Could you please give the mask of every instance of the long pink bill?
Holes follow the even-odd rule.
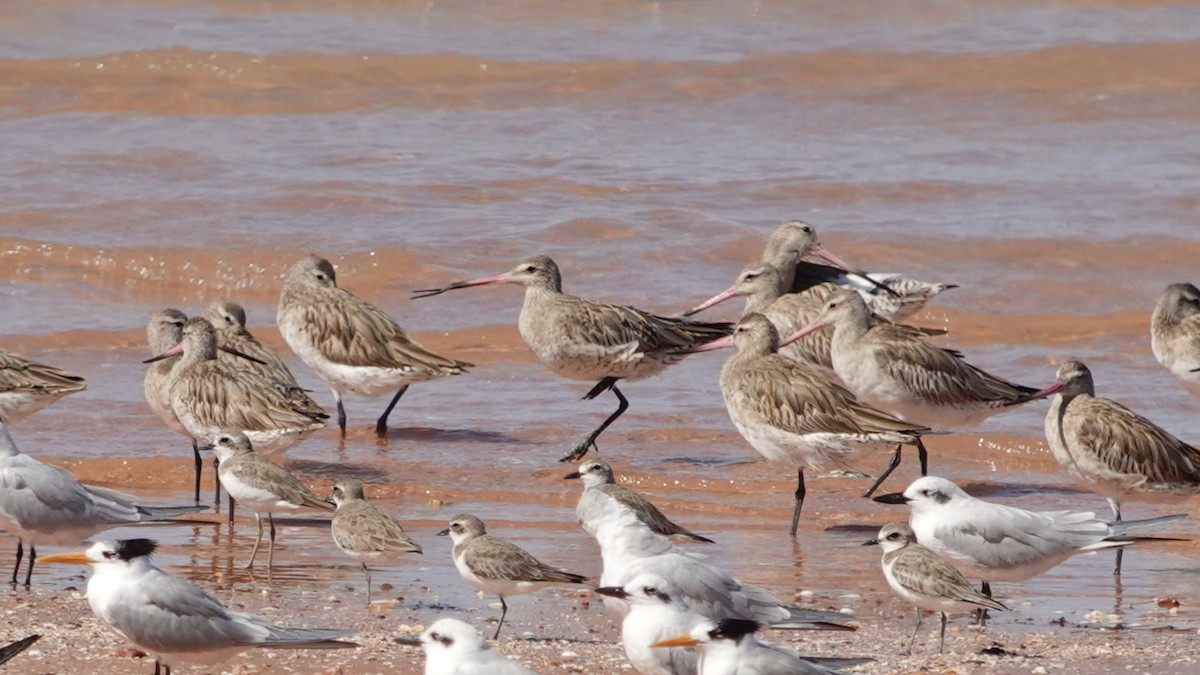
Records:
[[[711,351],[733,347],[734,343],[732,335],[728,335],[717,339],[699,346],[678,351],[677,353],[684,354],[688,354]]]
[[[152,363],[176,356],[183,354],[182,342],[163,353],[142,361],[146,364]],[[233,348],[218,344],[217,348],[225,352],[261,365],[267,365],[265,362],[257,358],[246,354]]]
[[[788,345],[805,336],[813,333],[825,327],[825,323],[818,319],[810,323],[789,336],[780,343],[780,347]]]
[[[740,294],[734,286],[714,296],[689,310],[683,312],[682,316],[687,317],[703,311],[732,298],[736,297]]]
[[[512,272],[506,272],[497,275],[471,280],[456,282],[450,284],[444,287],[435,289],[422,289],[414,290],[410,299],[417,299],[435,296],[451,290],[491,284],[508,283],[512,282]]]
[[[866,272],[853,267],[826,249],[820,244],[818,244],[811,249],[811,253],[836,266],[844,271],[861,277],[872,285],[894,297],[899,297],[898,293],[889,287],[869,277]]]
[[[1024,396],[1008,404],[1009,405],[1018,405],[1030,401],[1049,397],[1056,394],[1062,390],[1064,386],[1063,382],[1057,381],[1043,389]]]
[[[181,342],[170,349],[158,355],[145,360],[142,362],[145,364],[153,363],[159,361],[175,356],[181,355],[183,352],[183,346]]]

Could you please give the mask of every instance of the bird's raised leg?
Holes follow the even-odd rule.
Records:
[[[863,498],[870,498],[879,487],[890,475],[901,462],[902,444],[897,443],[893,456],[885,470],[864,494]]]
[[[593,399],[605,391],[610,390],[615,394],[619,402],[617,410],[613,413],[597,428],[593,431],[567,455],[560,459],[561,462],[575,462],[587,454],[588,450],[596,447],[595,441],[601,433],[626,411],[628,407],[628,401],[616,386],[618,378],[607,377],[602,380],[584,396],[584,401]]]

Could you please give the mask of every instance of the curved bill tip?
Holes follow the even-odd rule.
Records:
[[[868,546],[874,546],[879,544],[879,540],[877,538],[873,538],[862,543],[861,546],[865,547]]]
[[[397,644],[406,646],[419,647],[423,646],[423,644],[419,638],[401,637],[396,637],[392,640]]]
[[[581,472],[575,471],[562,476],[564,480],[571,479],[581,479]]]
[[[442,530],[437,533],[437,536],[447,536],[451,533],[450,532],[449,528],[447,528]]]
[[[1047,387],[1024,396],[1017,402],[1021,403],[1048,397],[1058,393],[1063,389],[1064,385],[1061,381],[1056,381]]]
[[[899,297],[899,293],[890,287],[873,279],[865,272],[853,267],[826,249],[820,243],[812,248],[812,254],[817,256],[849,273],[860,277],[869,283],[877,289],[886,293],[894,297]]]
[[[218,349],[227,353],[252,362],[262,365],[268,365],[264,361],[240,351],[234,348],[219,344],[218,345]]]
[[[465,281],[454,282],[444,287],[432,289],[420,289],[412,291],[413,295],[409,299],[420,299],[439,295],[452,290],[490,284],[507,283],[513,282],[512,272],[506,272],[501,274]]]
[[[906,504],[910,501],[903,493],[889,493],[872,497],[873,501],[886,504],[894,504],[892,505]]]

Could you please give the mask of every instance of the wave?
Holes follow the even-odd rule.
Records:
[[[1076,44],[1002,54],[953,54],[926,52],[872,52],[841,49],[804,53],[754,55],[731,62],[606,60],[567,62],[501,61],[457,53],[427,55],[367,54],[306,54],[259,56],[238,52],[200,51],[184,48],[116,53],[84,58],[0,59],[0,109],[6,117],[82,112],[137,113],[147,115],[216,115],[309,114],[401,108],[448,109],[480,106],[501,109],[533,107],[607,105],[617,101],[711,104],[761,92],[779,92],[804,97],[823,97],[835,92],[869,102],[883,102],[896,95],[966,96],[984,93],[1030,95],[1052,92],[1068,98],[1090,95],[1116,97],[1195,91],[1200,83],[1194,64],[1200,61],[1200,43],[1183,42],[1139,44]]]

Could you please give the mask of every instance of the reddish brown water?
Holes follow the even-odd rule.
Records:
[[[1046,384],[1058,362],[1073,356],[1090,364],[1102,394],[1121,400],[1185,438],[1197,439],[1197,406],[1149,354],[1148,320],[1156,296],[1168,283],[1195,279],[1200,205],[1200,13],[1191,6],[1152,2],[625,2],[590,5],[526,0],[511,3],[303,1],[280,3],[58,0],[7,12],[0,24],[0,340],[3,346],[85,375],[90,388],[12,430],[24,452],[66,461],[90,479],[172,499],[186,498],[191,471],[185,442],[164,428],[142,401],[143,325],[150,310],[170,305],[194,314],[220,293],[242,301],[257,335],[286,351],[272,323],[283,271],[309,251],[334,259],[342,286],[388,310],[430,347],[479,365],[469,376],[413,387],[393,416],[394,435],[380,444],[367,429],[386,401],[348,401],[353,432],[343,445],[329,429],[286,454],[293,467],[326,485],[341,474],[357,475],[412,526],[427,554],[375,575],[403,590],[419,578],[433,600],[472,610],[483,606],[456,577],[446,541],[432,536],[452,514],[470,510],[556,564],[598,573],[595,545],[572,524],[576,490],[555,460],[612,407],[611,398],[581,403],[586,386],[557,379],[535,361],[515,331],[519,291],[490,287],[410,302],[409,290],[504,270],[523,256],[547,252],[559,260],[570,292],[675,312],[727,286],[778,221],[800,217],[820,226],[826,246],[859,266],[961,284],[920,317],[952,331],[944,340],[989,370],[1030,385]],[[760,462],[728,423],[716,383],[722,356],[703,354],[651,380],[628,385],[632,409],[601,441],[602,456],[678,519],[720,541],[710,552],[718,561],[785,596],[803,587],[871,617],[907,611],[881,587],[876,552],[856,547],[874,526],[904,514],[858,498],[865,481],[813,480],[800,538],[786,537],[792,470]],[[1107,509],[1102,499],[1071,488],[1044,448],[1041,402],[995,418],[975,432],[932,439],[932,469],[989,498],[1036,508]],[[1016,609],[992,623],[999,630],[1113,607],[1110,554],[1075,559],[1042,578],[1000,590]],[[1121,610],[1132,623],[1153,612],[1155,595],[1197,601],[1195,547],[1185,542],[1127,554]],[[287,528],[276,585],[317,582],[361,592],[359,571],[341,559],[322,528]],[[163,560],[203,580],[247,553],[250,541],[209,526],[155,528],[170,546]],[[328,406],[332,397],[310,371],[291,357],[296,374]],[[1128,518],[1191,508],[1129,505]],[[888,488],[900,489],[916,472],[907,463]],[[1196,537],[1200,522],[1183,522],[1171,532]]]

